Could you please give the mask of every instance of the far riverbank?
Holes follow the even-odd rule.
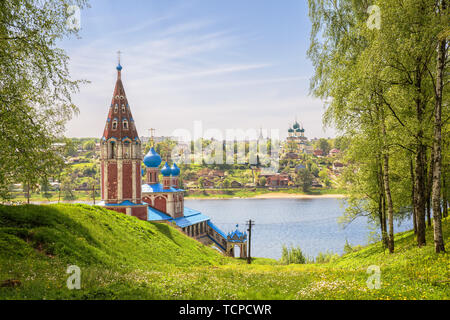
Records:
[[[332,198],[345,198],[346,196],[342,190],[334,189],[315,189],[306,193],[298,188],[282,188],[274,190],[258,188],[250,189],[237,188],[235,189],[197,189],[185,191],[185,199],[199,200],[206,199],[212,200],[231,199],[309,199]],[[59,203],[57,202],[70,203],[85,203],[89,204],[93,203],[92,193],[88,191],[73,191],[74,199],[66,199],[63,197],[58,197],[58,192],[52,192],[47,194],[48,198],[44,198],[43,194],[32,194],[30,198],[30,203],[38,204]],[[27,202],[25,195],[21,194],[16,194],[11,201],[25,203]],[[100,202],[100,196],[98,193],[95,198],[96,202]]]
[[[309,199],[332,198],[344,198],[347,196],[344,194],[321,194],[317,195],[311,194],[295,194],[289,193],[275,192],[273,193],[259,194],[252,196],[246,196],[242,197],[234,195],[222,195],[221,194],[219,198],[218,195],[210,196],[189,196],[185,199],[194,200],[212,200],[235,199]]]
[[[213,189],[191,190],[187,191],[185,195],[186,199],[229,199],[304,199],[327,198],[345,198],[346,196],[342,190],[334,189],[316,189],[306,192],[298,188],[282,188],[273,190],[267,189]]]

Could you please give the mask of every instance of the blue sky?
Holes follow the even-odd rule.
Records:
[[[202,121],[203,129],[279,129],[282,138],[296,117],[302,123],[309,138],[334,136],[334,130],[323,131],[322,124],[323,102],[308,95],[309,80],[314,72],[311,63],[306,56],[309,40],[310,23],[307,14],[307,4],[305,0],[226,0],[151,0],[91,0],[91,7],[82,11],[80,38],[65,39],[61,44],[70,57],[70,70],[74,79],[86,79],[92,82],[82,86],[80,92],[73,97],[81,113],[67,124],[67,136],[80,137],[101,137],[116,78],[117,51],[121,50],[122,77],[130,106],[140,135],[148,135],[148,128],[156,128],[156,135],[169,135],[176,129],[182,128],[192,130],[194,121]]]

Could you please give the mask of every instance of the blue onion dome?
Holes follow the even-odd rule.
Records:
[[[179,176],[180,172],[180,170],[178,166],[174,163],[172,167],[171,166],[172,176]]]
[[[299,129],[300,127],[299,122],[298,124],[297,120],[293,126],[294,129]]]
[[[143,160],[144,164],[148,167],[156,168],[157,167],[161,164],[162,161],[160,155],[155,151],[153,147],[152,147],[144,158]]]
[[[301,132],[301,130],[302,129],[298,128],[294,131],[299,132]]]
[[[161,174],[166,177],[170,176],[172,172],[172,171],[167,162],[166,162],[164,166],[161,170]]]
[[[122,70],[122,66],[120,64],[120,62],[116,68],[119,72],[120,71]]]
[[[295,131],[291,128],[289,128],[288,131],[288,132],[292,133],[290,132],[294,132]]]

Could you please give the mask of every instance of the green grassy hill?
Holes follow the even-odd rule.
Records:
[[[431,229],[428,231],[426,248],[416,248],[412,231],[396,235],[396,253],[391,255],[384,251],[380,244],[374,244],[355,252],[345,255],[330,263],[282,266],[269,259],[258,259],[250,266],[241,260],[223,257],[220,253],[189,238],[167,224],[151,223],[98,207],[65,204],[55,205],[0,206],[0,299],[405,299],[450,299],[450,263],[449,254],[434,255]],[[81,270],[81,290],[69,290],[65,284],[69,276],[66,272],[68,265],[78,265]],[[367,287],[367,268],[371,265],[378,265],[381,269],[381,288],[372,290]],[[443,222],[446,244],[450,241],[450,219]]]

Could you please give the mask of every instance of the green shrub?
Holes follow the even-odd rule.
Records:
[[[288,248],[284,245],[283,244],[282,251],[282,256],[280,260],[280,263],[285,265],[292,264],[303,264],[307,263],[307,260],[303,254],[301,248],[299,247],[294,247]]]
[[[346,242],[344,246],[344,253],[346,254],[359,251],[360,250],[364,248],[360,245],[357,245],[352,247],[346,238]]]
[[[321,252],[319,252],[319,253],[315,259],[315,263],[326,263],[334,261],[339,258],[339,255],[330,251],[326,251],[325,253]]]

